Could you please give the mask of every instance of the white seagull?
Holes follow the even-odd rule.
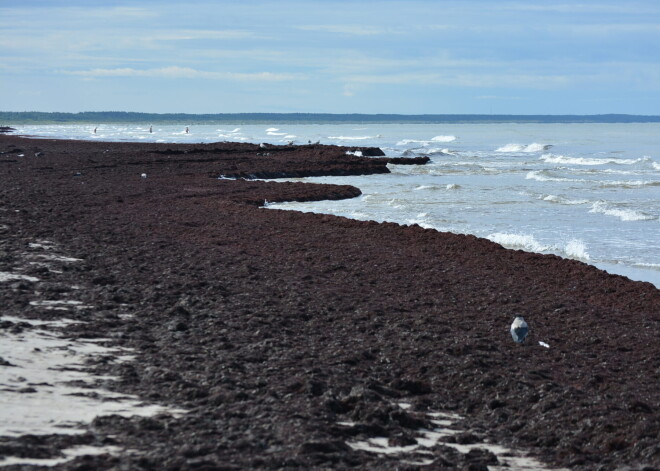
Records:
[[[513,320],[510,331],[514,341],[518,343],[523,343],[529,331],[528,325],[522,317],[520,315]]]

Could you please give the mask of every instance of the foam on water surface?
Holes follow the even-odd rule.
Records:
[[[511,143],[503,146],[496,149],[495,152],[504,153],[531,153],[538,152],[549,149],[553,145],[545,144],[534,143],[526,144]]]
[[[658,216],[647,214],[641,211],[622,208],[613,208],[610,204],[601,201],[593,203],[590,213],[598,213],[619,218],[622,221],[651,221],[658,220]]]
[[[622,165],[632,165],[650,160],[647,158],[632,159],[608,158],[597,158],[573,157],[551,154],[545,154],[539,158],[544,162],[549,163],[571,165],[596,166],[609,164]]]

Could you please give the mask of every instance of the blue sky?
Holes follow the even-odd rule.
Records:
[[[519,0],[505,1],[465,0],[347,1],[343,0],[215,1],[120,1],[0,0],[0,111],[92,111],[115,110],[166,113],[299,112],[437,114],[598,114],[603,113],[660,114],[660,1],[585,1]]]

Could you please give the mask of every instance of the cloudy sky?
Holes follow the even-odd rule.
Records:
[[[660,0],[508,0],[407,0],[403,1],[293,0],[264,1],[242,0],[141,0],[119,1],[97,0],[0,0],[0,111],[93,111],[114,110],[164,113],[287,112],[440,114],[449,113],[521,114],[584,114],[619,113],[660,115]]]

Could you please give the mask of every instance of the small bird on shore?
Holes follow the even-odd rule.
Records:
[[[523,343],[529,331],[528,325],[525,321],[523,317],[517,316],[514,320],[512,324],[510,329],[513,340],[517,343]]]

